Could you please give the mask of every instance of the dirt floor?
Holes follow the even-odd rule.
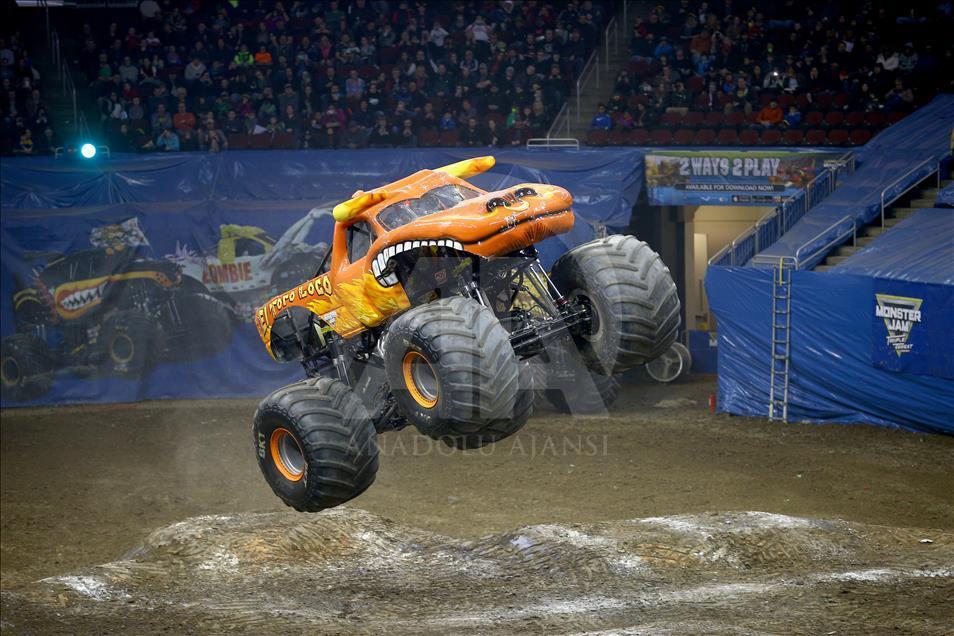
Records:
[[[292,633],[533,632],[612,630],[646,633],[856,632],[862,620],[868,633],[944,632],[954,619],[954,439],[865,426],[786,424],[708,413],[707,400],[715,380],[698,377],[672,386],[629,382],[609,418],[573,418],[542,409],[516,437],[480,451],[457,452],[419,436],[411,429],[381,436],[381,469],[372,488],[342,511],[312,515],[290,513],[265,485],[252,454],[250,423],[255,401],[151,402],[125,406],[3,410],[1,473],[2,633],[213,633],[282,625]],[[769,605],[780,611],[774,620],[764,612]]]

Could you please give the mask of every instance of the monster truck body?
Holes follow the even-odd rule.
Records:
[[[18,333],[4,339],[0,377],[4,397],[14,400],[28,400],[40,397],[47,391],[57,370],[71,370],[80,375],[108,375],[139,377],[150,371],[159,360],[188,358],[221,350],[231,339],[235,313],[220,301],[212,297],[201,284],[182,277],[178,266],[165,260],[142,257],[133,246],[117,242],[53,259],[35,275],[32,284],[17,291],[13,297]]]
[[[220,226],[220,236],[216,251],[197,255],[184,245],[177,245],[176,252],[166,257],[181,267],[183,275],[199,281],[213,294],[226,295],[242,315],[249,315],[265,299],[310,276],[315,270],[327,251],[326,243],[310,244],[305,241],[315,221],[323,215],[330,215],[329,210],[314,208],[292,226],[276,241],[260,227],[227,224]]]
[[[582,373],[593,373],[607,395],[616,390],[603,379],[658,356],[674,340],[679,323],[679,302],[670,274],[654,252],[633,237],[611,236],[574,248],[555,263],[551,278],[537,260],[535,243],[570,230],[574,221],[571,194],[557,186],[532,182],[489,193],[464,180],[492,168],[494,157],[481,157],[412,175],[368,192],[360,191],[333,210],[336,221],[329,267],[269,301],[257,310],[254,321],[267,350],[277,361],[301,361],[310,380],[280,389],[263,400],[256,415],[254,433],[260,466],[275,493],[298,510],[319,510],[352,499],[370,485],[378,463],[374,434],[412,424],[424,434],[460,449],[480,447],[511,435],[524,424],[532,409],[535,373],[524,360],[537,356],[551,360],[548,349],[573,350]]]

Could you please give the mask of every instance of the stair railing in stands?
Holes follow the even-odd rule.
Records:
[[[941,168],[941,164],[943,160],[929,158],[916,166],[884,188],[881,192],[880,217],[881,227],[883,231],[885,227],[885,208],[914,188],[926,177],[935,171],[928,172],[921,178],[916,179],[901,191],[890,195],[888,194],[892,189],[897,187],[912,175],[923,169],[924,166],[936,162],[936,170],[939,175]]]
[[[757,261],[757,254],[775,242],[801,219],[805,213],[827,197],[839,184],[844,174],[849,174],[854,171],[855,160],[852,152],[848,152],[837,159],[827,162],[824,168],[801,190],[761,217],[758,221],[709,259],[708,264],[725,266],[744,265],[751,261]]]
[[[599,88],[599,56],[598,52],[593,52],[578,77],[575,87],[576,109],[576,121],[579,125],[581,116],[581,97],[582,93],[587,87],[591,79],[595,78],[595,82],[596,88]]]
[[[845,216],[829,226],[804,243],[795,251],[794,260],[796,269],[812,267],[832,249],[846,242],[851,236],[852,246],[856,245],[857,234],[859,227],[857,218],[850,216]],[[921,162],[881,191],[881,205],[880,218],[882,233],[885,229],[884,220],[884,210],[935,172],[939,174],[945,158],[939,159],[931,158]],[[916,178],[913,183],[896,193],[890,195],[886,194],[927,165],[935,164],[933,169]],[[767,257],[753,261],[762,264],[774,262],[778,257]],[[822,245],[812,247],[819,241],[825,241]]]

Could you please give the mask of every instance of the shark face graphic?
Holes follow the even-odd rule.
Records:
[[[105,289],[109,282],[109,277],[104,277],[67,283],[61,285],[55,289],[54,295],[56,310],[63,318],[70,319],[76,318],[97,306],[102,302]]]

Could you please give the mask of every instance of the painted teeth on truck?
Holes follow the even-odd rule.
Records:
[[[395,245],[387,247],[377,254],[372,263],[372,270],[375,277],[383,286],[391,286],[399,281],[394,272],[387,272],[388,263],[390,259],[397,255],[410,250],[422,247],[445,247],[463,251],[463,246],[460,242],[449,239],[436,239],[438,240],[404,241]]]

